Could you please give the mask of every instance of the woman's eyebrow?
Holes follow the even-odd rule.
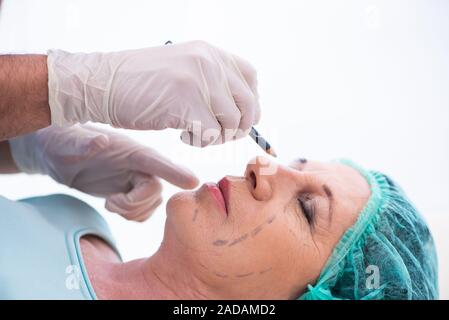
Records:
[[[294,159],[294,164],[298,165],[297,167],[293,167],[293,169],[295,169],[299,171],[302,171],[304,166],[307,162],[307,159],[303,158],[299,158],[295,160]]]
[[[334,202],[334,198],[332,192],[329,187],[325,184],[324,185],[323,183],[322,188],[328,199],[329,203],[329,220],[328,218],[329,224],[332,220],[333,210]]]

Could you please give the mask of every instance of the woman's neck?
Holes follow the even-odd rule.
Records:
[[[119,258],[113,249],[102,240],[97,237],[91,236],[85,236],[80,241],[80,246],[85,266],[91,283],[98,299],[207,299],[215,297],[203,293],[206,291],[199,287],[201,284],[188,276],[173,269],[171,263],[164,263],[163,258],[156,254],[148,258],[139,259],[124,263]],[[182,275],[182,279],[178,278]]]

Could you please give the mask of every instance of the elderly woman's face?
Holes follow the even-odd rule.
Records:
[[[218,184],[206,184],[194,192],[184,192],[174,195],[167,204],[167,219],[164,239],[160,251],[176,258],[182,270],[191,273],[215,290],[220,298],[264,298],[285,299],[298,297],[309,283],[314,283],[330,254],[342,235],[356,220],[370,194],[369,187],[364,178],[355,170],[342,164],[313,162],[300,159],[289,166],[277,165],[260,156],[250,162],[243,177],[226,177]]]

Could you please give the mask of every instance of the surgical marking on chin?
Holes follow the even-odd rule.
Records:
[[[223,246],[225,245],[230,241],[226,240],[222,240],[220,239],[215,241],[214,240],[213,245],[218,246]]]
[[[236,277],[241,278],[249,276],[255,273],[253,272],[248,272],[250,273],[241,274],[237,274]]]
[[[231,242],[228,246],[232,246],[244,240],[248,237],[248,234],[245,234],[236,239]]]
[[[197,217],[197,215],[199,211],[198,209],[195,209],[192,220],[192,222],[195,222]]]

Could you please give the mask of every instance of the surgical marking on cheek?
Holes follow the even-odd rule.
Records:
[[[274,221],[277,216],[278,215],[274,215],[269,218],[262,224],[253,229],[250,233],[251,237],[253,237],[257,235],[263,228],[265,224],[270,224]],[[248,238],[248,233],[247,233],[235,239],[228,245],[229,247],[237,244]],[[218,239],[213,242],[214,247],[215,246],[222,246],[226,245],[229,241],[229,240]]]
[[[231,242],[228,246],[232,246],[244,240],[248,237],[248,234],[245,234],[236,239]]]
[[[221,273],[214,272],[214,273],[217,277],[226,278],[229,276],[225,274],[219,274]]]
[[[198,209],[195,209],[192,220],[192,222],[195,222],[199,211]]]
[[[207,270],[209,270],[208,267],[207,267],[203,264],[200,262],[198,262],[200,266]]]
[[[288,232],[292,235],[297,238],[297,236],[291,228],[288,228]]]
[[[263,274],[272,270],[272,267],[269,268],[264,270],[259,271],[259,274]]]
[[[220,239],[215,241],[214,240],[213,245],[218,246],[222,246],[226,245],[229,241],[228,240],[224,240]]]
[[[276,216],[277,215],[273,215],[273,216],[269,218],[266,222],[268,223],[266,224],[270,224],[275,220]]]
[[[237,274],[236,277],[241,278],[249,276],[255,273],[253,272],[248,272],[250,273],[241,274]]]
[[[263,228],[263,224],[261,225],[260,225],[254,229],[253,230],[251,233],[252,238],[253,237],[257,235],[262,229]]]

